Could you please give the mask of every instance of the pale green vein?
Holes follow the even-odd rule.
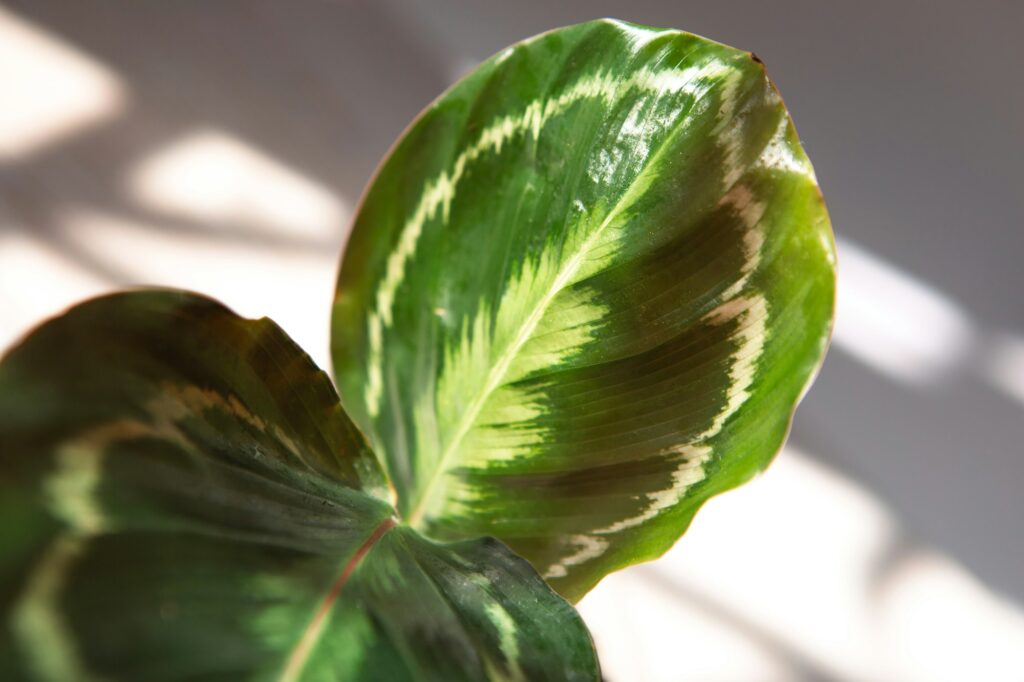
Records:
[[[22,594],[14,606],[12,622],[14,634],[34,676],[38,679],[53,682],[65,682],[70,679],[84,682],[101,682],[99,678],[89,672],[81,658],[70,628],[62,618],[59,600],[69,572],[84,550],[87,540],[78,535],[60,535],[53,542],[33,569],[31,576]]]
[[[655,152],[649,156],[643,169],[600,224],[582,243],[557,273],[553,281],[523,323],[515,337],[493,365],[482,390],[477,394],[464,412],[447,446],[433,469],[430,477],[421,490],[417,503],[409,517],[409,524],[419,528],[425,513],[438,495],[438,486],[448,469],[449,461],[458,450],[463,439],[472,427],[488,398],[499,386],[523,345],[529,340],[553,300],[565,287],[571,283],[586,260],[591,247],[598,243],[609,226],[644,194],[655,179],[658,162],[671,143],[685,126],[680,125],[664,138]],[[724,65],[718,65],[719,70],[725,69]]]
[[[462,151],[449,170],[445,170],[425,183],[423,193],[400,233],[395,250],[388,257],[383,278],[377,290],[374,309],[367,318],[369,350],[367,361],[367,381],[364,393],[364,401],[370,417],[378,416],[384,387],[382,369],[384,328],[392,324],[392,309],[398,287],[404,279],[407,263],[414,255],[424,226],[440,209],[443,221],[447,221],[450,206],[467,167],[487,152],[501,153],[502,148],[516,136],[528,130],[535,140],[548,122],[581,100],[598,98],[611,103],[632,89],[659,94],[674,92],[691,95],[699,95],[701,83],[724,72],[728,67],[720,62],[713,61],[683,69],[671,68],[656,71],[646,67],[638,70],[624,81],[612,73],[598,73],[579,79],[565,92],[544,102],[535,100],[527,104],[522,111],[501,117],[483,130],[475,142]]]

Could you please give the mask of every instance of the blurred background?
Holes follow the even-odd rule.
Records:
[[[193,289],[218,297],[246,316],[271,316],[327,368],[328,316],[337,261],[353,207],[379,159],[417,111],[478,62],[508,44],[549,28],[603,16],[684,29],[758,53],[786,99],[830,205],[840,253],[838,319],[831,356],[796,417],[791,443],[762,478],[707,505],[686,535],[664,559],[608,577],[582,604],[610,682],[678,680],[1024,680],[1024,273],[1020,262],[1024,239],[1024,73],[1019,64],[1024,2],[996,2],[593,2],[319,1],[121,2],[34,0],[0,4],[0,347],[6,347],[38,322],[89,296],[125,286],[156,284]]]

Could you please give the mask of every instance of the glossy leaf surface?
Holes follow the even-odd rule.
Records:
[[[591,639],[572,607],[548,588],[529,564],[492,539],[440,546],[394,524],[388,493],[374,455],[342,410],[329,380],[272,322],[243,320],[211,300],[179,292],[153,291],[117,295],[88,302],[36,330],[0,363],[0,680],[364,680],[597,679]]]
[[[704,499],[743,482],[766,465],[781,446],[797,402],[823,358],[831,325],[834,291],[834,249],[828,218],[814,175],[779,95],[754,56],[687,34],[601,20],[550,32],[507,49],[484,63],[425,110],[387,157],[361,203],[340,271],[333,321],[334,368],[345,406],[373,443],[397,490],[402,518],[436,539],[497,536],[530,561],[562,593],[575,600],[610,570],[659,555],[679,537]]]

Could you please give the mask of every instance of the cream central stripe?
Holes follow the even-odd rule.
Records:
[[[713,60],[682,69],[670,68],[656,71],[644,66],[625,79],[604,71],[582,78],[559,96],[548,100],[542,105],[540,100],[535,100],[526,105],[522,111],[501,117],[485,129],[473,144],[464,149],[451,167],[425,182],[423,192],[412,214],[404,225],[397,242],[397,248],[388,257],[384,276],[376,293],[374,309],[367,318],[369,347],[367,362],[367,379],[364,398],[369,415],[375,418],[379,413],[383,387],[382,365],[383,359],[383,329],[392,323],[392,309],[398,287],[404,279],[407,263],[414,255],[426,221],[441,208],[443,220],[447,223],[450,207],[466,168],[486,152],[493,151],[500,154],[503,146],[523,131],[528,131],[538,140],[542,128],[554,117],[566,111],[575,103],[585,99],[600,98],[609,103],[632,89],[659,94],[670,92],[698,95],[701,81],[718,76],[728,68],[724,63]]]
[[[410,515],[408,523],[418,528],[425,511],[450,458],[472,426],[488,398],[498,386],[521,348],[529,340],[550,304],[557,294],[570,283],[584,261],[589,250],[599,239],[611,223],[625,210],[630,207],[649,185],[653,169],[658,168],[658,160],[668,147],[669,143],[684,126],[681,125],[664,138],[655,152],[645,162],[644,167],[609,212],[598,228],[583,241],[579,248],[558,273],[550,287],[530,314],[512,343],[507,348],[489,374],[483,390],[479,393],[463,414],[449,444],[444,451],[426,485],[422,490],[416,506]]]

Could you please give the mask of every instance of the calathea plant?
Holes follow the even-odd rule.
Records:
[[[754,55],[678,32],[600,20],[543,34],[495,55],[428,107],[391,150],[361,202],[340,271],[332,325],[336,391],[328,378],[271,320],[243,320],[215,301],[181,291],[135,290],[86,302],[31,332],[0,363],[0,680],[595,680],[600,676],[590,636],[571,605],[609,572],[659,555],[675,542],[705,499],[741,483],[767,465],[785,438],[794,408],[824,356],[833,311],[834,253],[829,223],[815,177],[778,94]]]

